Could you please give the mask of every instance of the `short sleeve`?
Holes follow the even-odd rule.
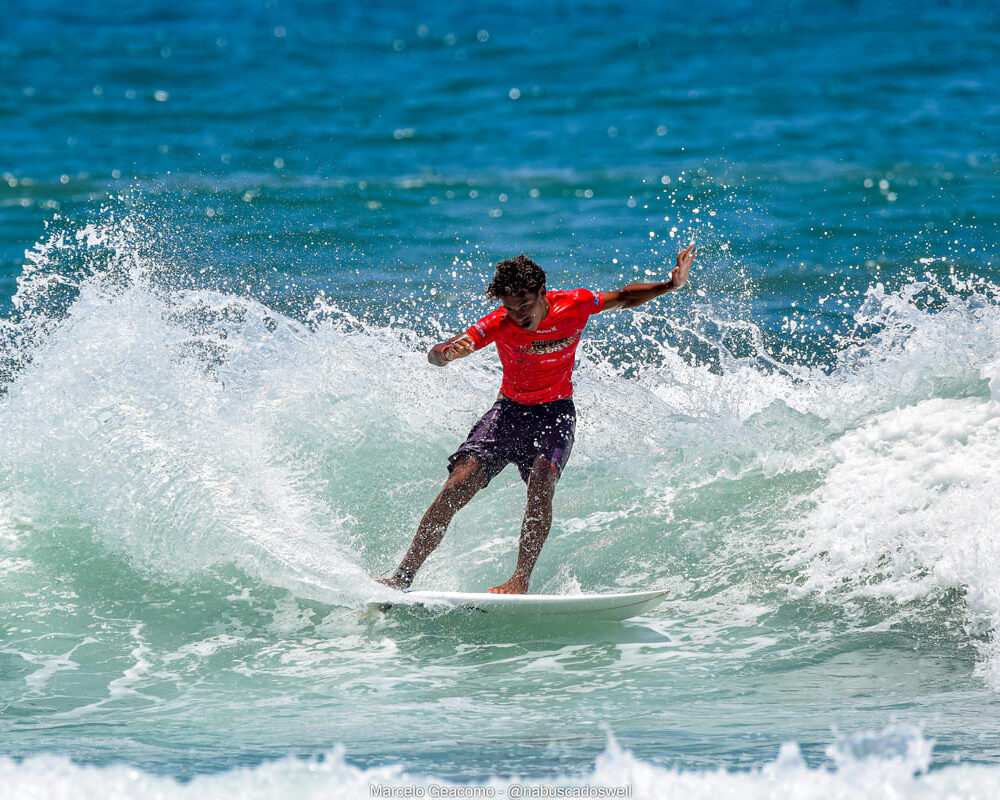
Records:
[[[585,310],[588,316],[601,312],[604,307],[604,299],[600,293],[584,288],[576,289],[577,300],[578,304]]]
[[[499,308],[482,318],[477,322],[464,332],[473,340],[477,350],[491,343],[495,340],[500,327],[501,322],[506,318],[506,308]]]

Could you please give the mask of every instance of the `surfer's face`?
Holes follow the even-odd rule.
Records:
[[[517,326],[529,331],[534,331],[545,317],[548,311],[548,306],[545,297],[545,290],[544,286],[537,292],[523,292],[515,294],[500,296],[503,306],[507,311],[508,316]]]

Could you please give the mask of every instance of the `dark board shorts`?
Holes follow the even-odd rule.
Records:
[[[567,463],[574,442],[576,418],[575,406],[571,397],[547,403],[528,405],[517,403],[502,396],[472,428],[467,439],[449,458],[449,472],[465,454],[475,455],[483,462],[487,484],[510,463],[516,464],[523,480],[527,483],[534,459],[541,454],[561,472]]]

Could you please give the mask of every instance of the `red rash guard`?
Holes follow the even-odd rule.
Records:
[[[507,309],[502,307],[484,317],[466,331],[478,350],[495,341],[503,369],[502,394],[515,402],[532,405],[550,402],[571,396],[573,392],[571,380],[577,346],[590,316],[603,310],[604,302],[600,294],[582,288],[573,290],[550,290],[545,294],[550,309],[535,331],[524,330],[507,318]]]

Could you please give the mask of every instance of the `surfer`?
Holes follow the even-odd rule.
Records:
[[[465,442],[449,458],[449,477],[422,519],[413,541],[394,574],[378,581],[396,590],[409,587],[422,563],[440,543],[453,516],[510,463],[516,464],[527,487],[527,502],[520,535],[517,564],[510,580],[488,590],[495,593],[527,593],[530,577],[551,526],[553,493],[573,447],[576,417],[571,379],[577,346],[590,316],[602,311],[633,308],[686,284],[695,253],[693,243],[678,254],[675,268],[667,282],[631,284],[617,291],[595,292],[588,289],[547,290],[545,272],[525,255],[499,262],[486,294],[502,304],[464,332],[432,347],[427,355],[430,363],[440,367],[495,342],[503,368],[502,385],[496,402],[474,426]]]

